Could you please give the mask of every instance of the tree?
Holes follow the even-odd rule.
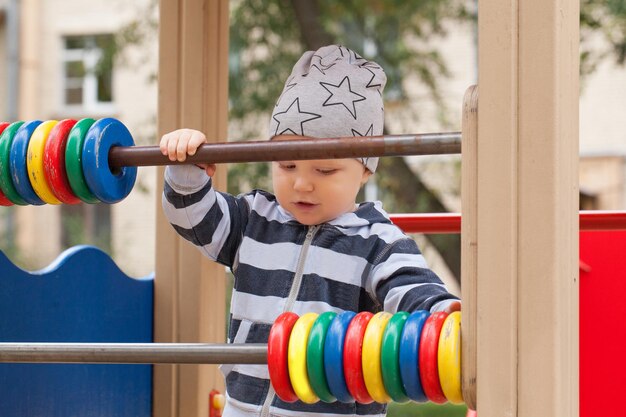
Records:
[[[265,124],[271,107],[279,95],[292,66],[304,50],[315,50],[324,45],[336,43],[361,51],[367,46],[373,54],[367,56],[383,65],[387,74],[386,100],[400,106],[408,104],[408,95],[403,82],[410,75],[416,75],[445,116],[445,109],[438,84],[449,75],[446,66],[437,50],[424,41],[445,36],[445,22],[453,20],[467,20],[472,18],[459,0],[424,0],[417,2],[401,2],[394,0],[365,1],[361,0],[319,2],[312,0],[242,0],[234,6],[231,24],[231,56],[237,61],[231,66],[230,93],[232,100],[231,117],[242,121],[244,135],[250,133],[244,128],[251,125],[254,132],[262,119]],[[401,212],[446,212],[446,208],[409,167],[403,158],[383,158],[380,162],[376,178],[387,210]],[[244,165],[235,164],[231,167],[229,181],[232,191],[237,192],[238,185],[268,187],[267,165],[250,164]],[[456,235],[433,235],[428,237],[458,280],[460,274],[460,237]]]

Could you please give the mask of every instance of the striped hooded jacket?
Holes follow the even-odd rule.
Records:
[[[445,308],[455,297],[448,293],[441,281],[427,266],[415,242],[392,224],[379,202],[361,203],[354,212],[346,213],[327,223],[314,226],[303,226],[279,205],[274,195],[258,190],[237,197],[213,190],[210,178],[196,166],[171,166],[166,169],[163,200],[164,211],[170,222],[181,236],[195,245],[207,257],[231,268],[235,277],[230,309],[229,343],[266,343],[272,323],[283,311],[292,311],[299,315],[309,312],[322,313],[328,311],[414,311],[420,309],[435,311]],[[222,366],[227,388],[227,405],[224,411],[224,417],[262,415],[300,416],[315,415],[385,415],[385,406],[374,403],[368,405],[319,402],[313,405],[283,402],[273,393],[266,365]]]

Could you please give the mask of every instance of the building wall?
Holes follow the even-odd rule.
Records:
[[[124,25],[140,16],[149,0],[130,2],[116,1],[45,0],[45,1],[22,1],[20,118],[24,120],[45,119],[116,117],[126,124],[138,144],[156,144],[156,84],[154,80],[157,64],[157,52],[156,37],[151,43],[128,51],[125,62],[117,62],[114,70],[113,87],[113,110],[99,113],[69,110],[63,106],[63,76],[62,53],[64,46],[63,36],[115,33]],[[122,202],[111,206],[111,233],[113,256],[127,274],[139,276],[149,273],[154,269],[155,206],[154,201],[155,167],[139,168],[137,183],[131,195]],[[61,251],[60,236],[60,207],[46,206],[42,207],[21,207],[16,210],[17,240],[26,261],[31,267],[43,267],[52,261]]]

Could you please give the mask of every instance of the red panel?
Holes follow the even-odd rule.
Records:
[[[580,417],[600,417],[624,415],[623,395],[626,390],[626,305],[624,299],[626,292],[626,231],[596,231],[580,233],[580,263],[588,267],[580,269]]]

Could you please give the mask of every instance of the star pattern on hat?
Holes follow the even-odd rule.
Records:
[[[286,133],[290,133],[296,135],[304,136],[303,125],[304,123],[323,117],[320,115],[315,113],[305,112],[301,111],[300,107],[299,98],[296,98],[284,112],[277,113],[272,117],[278,124],[276,130],[275,135],[281,135]],[[299,124],[299,127],[293,126]],[[282,123],[284,127],[280,127]]]
[[[367,84],[366,83],[366,88],[377,88],[382,86],[382,83],[372,84],[376,76],[376,73],[369,68],[368,67],[367,65],[361,65],[361,67],[371,73],[371,77]]]
[[[366,134],[361,134],[361,133],[354,129],[351,129],[353,136],[362,136],[360,137],[367,136],[372,136],[373,132],[373,122],[368,129],[365,133]]]
[[[287,83],[284,88],[275,105],[275,107],[277,107],[285,93],[298,84],[297,82],[292,82],[294,83]]]
[[[353,136],[359,136],[363,137],[364,136],[372,136],[373,132],[373,123],[371,123],[369,128],[366,132],[365,134],[361,134],[361,133],[354,129],[351,129]],[[358,158],[363,165],[367,166],[368,162],[370,158],[368,157],[360,157],[362,158]]]
[[[356,108],[355,103],[365,100],[366,97],[355,92],[351,88],[349,77],[345,75],[340,84],[336,85],[324,82],[320,82],[320,84],[330,95],[323,104],[324,107],[334,105],[343,105],[348,110],[355,120],[357,119]]]
[[[325,71],[337,64],[335,63],[337,62],[333,62],[325,66],[322,62],[322,58],[320,55],[314,54],[313,57],[312,61],[313,63],[313,59],[317,58],[318,62],[310,64],[312,68],[316,68],[318,71],[324,75],[326,75]]]

